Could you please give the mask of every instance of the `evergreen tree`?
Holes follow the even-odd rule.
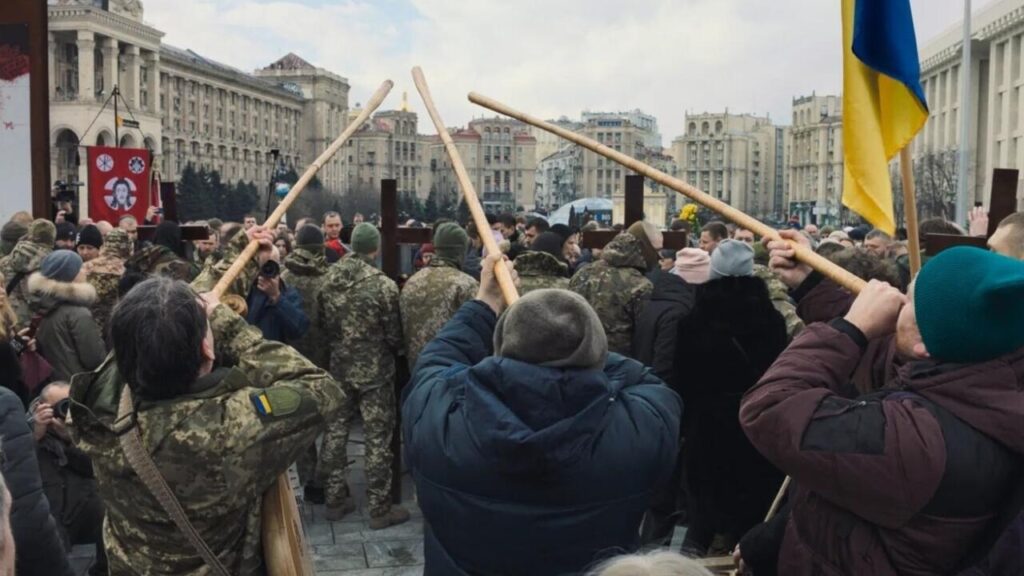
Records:
[[[183,171],[177,186],[177,206],[179,218],[183,221],[196,220],[213,215],[216,210],[216,199],[212,197],[205,169],[196,170],[190,162]]]
[[[439,208],[436,196],[437,196],[435,189],[432,188],[429,194],[423,210],[422,219],[427,222],[433,222],[437,220],[439,216]]]
[[[464,196],[463,196],[460,201],[456,210],[456,219],[459,224],[464,227],[467,226],[471,218],[470,212]]]

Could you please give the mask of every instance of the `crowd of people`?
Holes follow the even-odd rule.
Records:
[[[262,574],[261,495],[285,470],[296,464],[304,500],[324,505],[327,519],[337,521],[356,511],[346,450],[353,423],[363,423],[369,528],[376,531],[409,521],[410,512],[392,501],[393,436],[401,414],[400,442],[423,514],[426,574],[630,575],[710,574],[692,558],[731,555],[745,574],[1024,574],[1024,427],[1024,212],[1007,217],[988,241],[991,251],[958,246],[935,256],[912,278],[906,239],[863,227],[791,226],[773,240],[716,220],[696,230],[677,220],[668,229],[690,232],[690,247],[668,251],[662,229],[644,220],[622,228],[603,248],[584,247],[580,239],[598,223],[574,227],[510,214],[488,215],[489,230],[445,220],[433,223],[432,242],[415,248],[413,274],[392,279],[380,270],[381,235],[358,213],[347,223],[337,211],[267,230],[251,215],[241,222],[189,221],[187,230],[206,229],[205,239],[183,240],[182,227],[151,210],[142,225],[129,215],[117,223],[36,219],[18,212],[0,229],[0,431],[3,455],[0,512],[0,574],[70,575],[67,552],[75,544],[97,545],[92,574]],[[209,553],[201,553],[124,443],[135,434]],[[797,260],[791,243],[803,244],[869,283],[857,297]],[[224,304],[210,291],[253,240],[261,247],[232,284]],[[494,277],[500,261],[510,265],[522,298],[508,307]],[[988,227],[977,211],[969,232],[939,218],[921,223],[921,233],[969,234]],[[786,476],[793,477],[778,514],[763,520]],[[493,235],[501,253],[487,254],[483,235]],[[670,551],[677,526],[687,527],[679,549]]]

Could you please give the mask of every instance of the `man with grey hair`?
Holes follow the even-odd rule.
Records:
[[[893,242],[893,238],[887,233],[879,229],[872,229],[865,237],[863,246],[866,251],[882,259],[889,257],[891,246]]]

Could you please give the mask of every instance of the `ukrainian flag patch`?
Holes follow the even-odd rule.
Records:
[[[250,400],[257,414],[263,419],[270,419],[288,416],[298,411],[302,401],[302,395],[297,391],[287,387],[273,387],[250,394]]]
[[[267,395],[264,391],[259,393],[255,393],[250,396],[252,402],[258,414],[265,416],[270,416],[273,412],[273,408]]]

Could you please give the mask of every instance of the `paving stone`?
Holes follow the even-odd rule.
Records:
[[[313,558],[316,571],[345,570],[367,568],[366,555],[361,543],[343,543],[313,547]]]
[[[414,540],[395,540],[372,542],[367,542],[364,546],[367,562],[370,567],[416,566],[424,563],[423,539],[419,538]]]

